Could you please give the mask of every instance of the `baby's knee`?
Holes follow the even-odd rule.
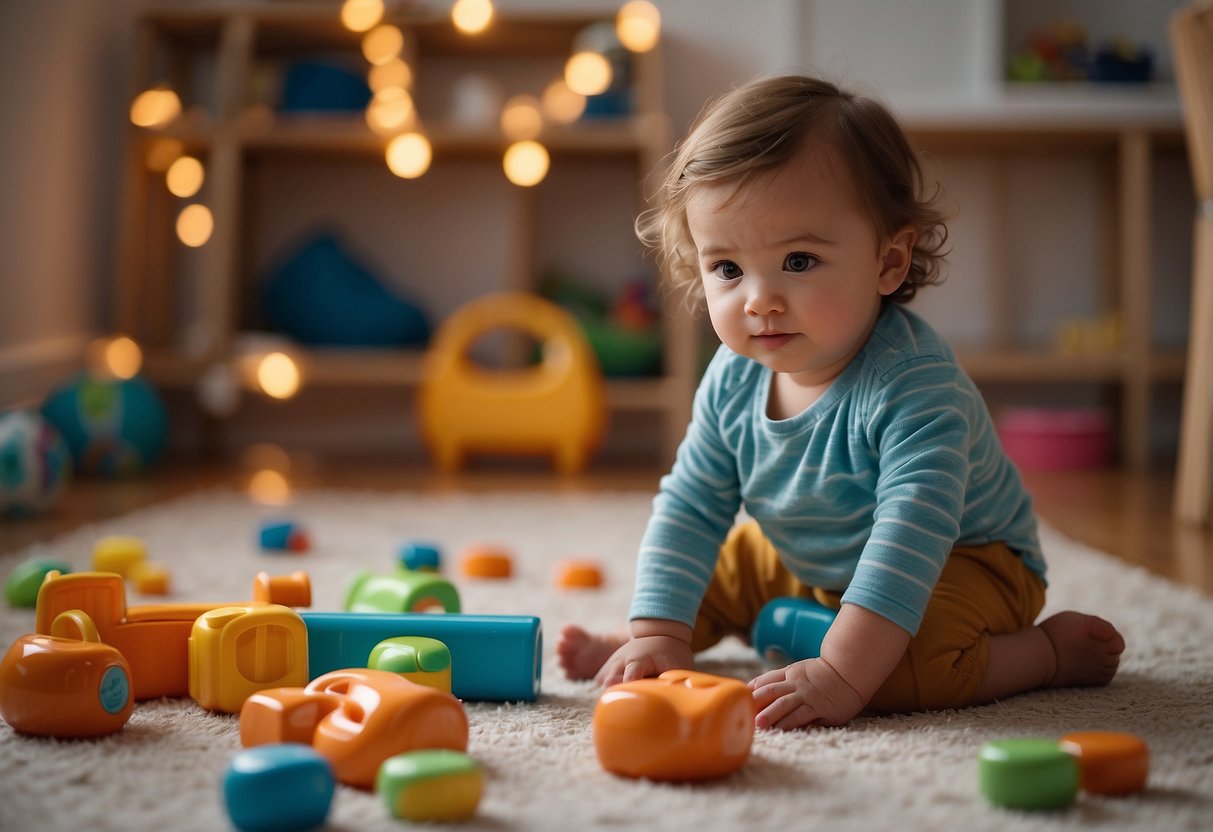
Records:
[[[964,645],[928,644],[911,644],[902,660],[869,703],[869,710],[886,713],[904,713],[923,710],[939,710],[963,707],[971,704],[984,676],[987,658],[988,637],[983,636],[977,642]]]

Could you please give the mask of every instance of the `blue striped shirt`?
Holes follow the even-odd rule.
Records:
[[[724,538],[742,508],[758,522],[789,570],[805,584],[843,592],[842,600],[875,611],[914,635],[947,557],[954,546],[1005,542],[1043,577],[1045,571],[1031,501],[1016,470],[1002,450],[983,399],[942,338],[922,319],[900,306],[886,303],[864,348],[816,402],[792,419],[772,420],[766,416],[772,371],[721,346],[697,389],[692,420],[671,472],[663,478],[641,546],[630,617],[674,620],[693,625]]]

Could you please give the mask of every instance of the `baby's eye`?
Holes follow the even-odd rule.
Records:
[[[790,272],[804,272],[814,267],[820,261],[814,256],[804,252],[792,252],[786,257],[784,265],[784,270]]]
[[[743,273],[741,269],[735,262],[724,260],[713,265],[711,271],[719,278],[723,280],[733,280],[741,277]]]

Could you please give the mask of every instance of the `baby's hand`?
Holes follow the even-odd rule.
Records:
[[[672,636],[650,635],[632,638],[612,654],[597,673],[594,681],[605,687],[619,683],[658,675],[669,669],[692,669],[694,665],[692,649],[687,642]]]
[[[815,658],[795,662],[783,668],[770,671],[751,680],[748,685],[753,694],[756,707],[755,727],[759,729],[774,728],[789,730],[815,724],[830,726],[846,724],[861,711],[865,703],[864,698],[823,659]]]

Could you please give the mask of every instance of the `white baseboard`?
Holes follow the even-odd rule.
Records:
[[[69,376],[83,367],[85,350],[90,337],[84,334],[52,338],[0,348],[0,410],[38,406],[50,390]]]

